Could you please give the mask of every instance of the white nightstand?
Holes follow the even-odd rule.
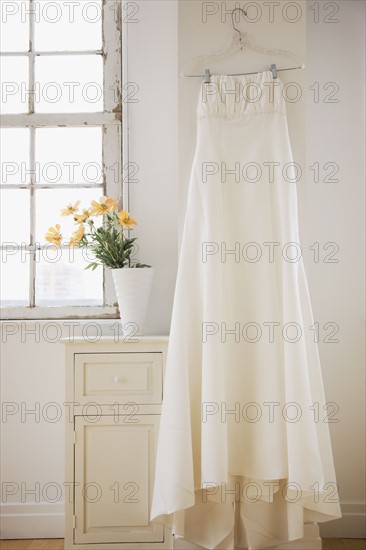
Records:
[[[81,338],[62,341],[66,346],[66,399],[70,413],[66,423],[66,481],[70,490],[65,505],[65,549],[129,549],[148,550],[173,549],[173,544],[170,532],[161,525],[149,522],[153,486],[156,449],[163,391],[163,383],[168,337],[140,337],[136,340],[116,341],[112,338],[105,338],[94,343],[86,342]]]

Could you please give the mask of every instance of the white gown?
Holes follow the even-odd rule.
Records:
[[[173,309],[151,515],[151,519],[170,526],[174,534],[207,548],[233,548],[234,540],[242,548],[259,549],[302,538],[304,521],[323,522],[341,517],[327,418],[333,410],[326,407],[319,356],[312,327],[314,323],[299,241],[296,178],[288,132],[282,83],[268,71],[250,76],[211,76],[211,84],[203,84],[198,106],[197,146],[192,170]]]

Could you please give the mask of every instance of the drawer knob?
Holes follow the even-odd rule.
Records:
[[[118,375],[116,375],[115,377],[114,375],[113,381],[116,383],[122,383],[124,380],[122,376]]]

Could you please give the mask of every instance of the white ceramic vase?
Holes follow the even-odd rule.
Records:
[[[111,269],[118,302],[123,330],[134,335],[141,335],[143,334],[146,315],[149,303],[154,273],[154,268],[126,268],[115,269]]]

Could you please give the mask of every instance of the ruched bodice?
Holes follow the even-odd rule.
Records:
[[[212,75],[210,78],[210,83],[202,83],[200,99],[197,112],[199,118],[206,117],[218,117],[232,119],[239,119],[247,115],[255,114],[276,112],[285,114],[285,108],[284,87],[282,82],[279,78],[273,79],[271,71],[267,71],[251,75],[230,76],[224,75]]]

